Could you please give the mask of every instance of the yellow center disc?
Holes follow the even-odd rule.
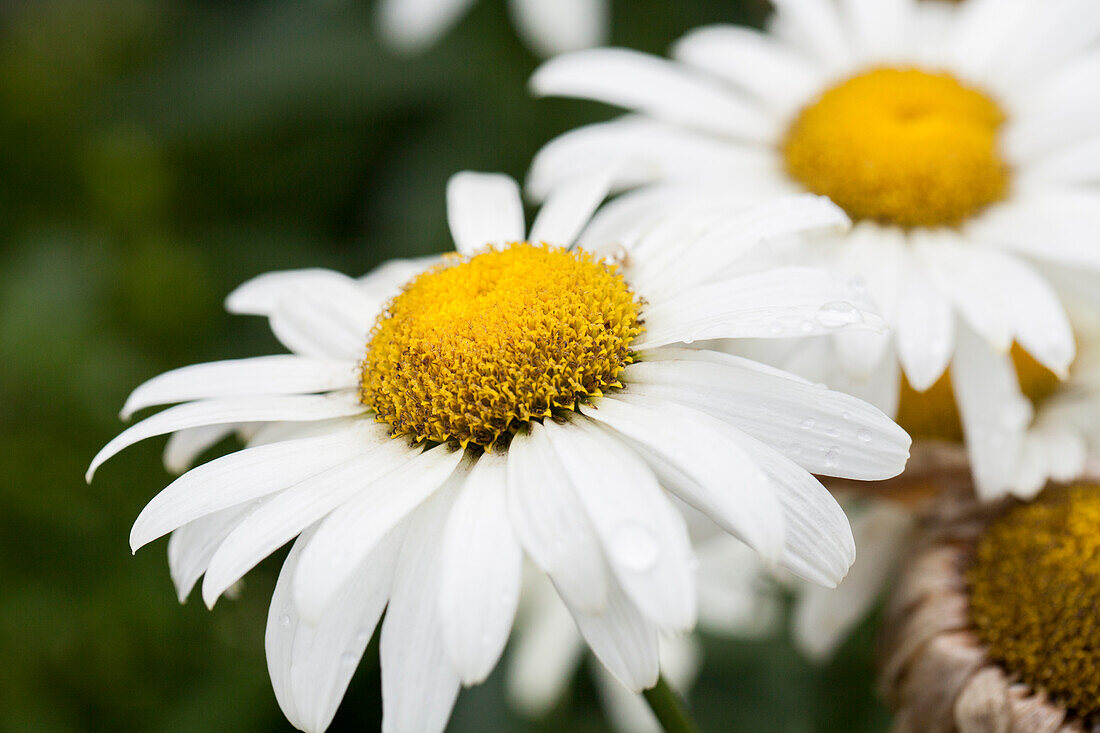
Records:
[[[490,250],[466,259],[456,257],[414,278],[380,316],[372,331],[361,375],[361,400],[400,433],[438,442],[452,440],[489,447],[527,421],[550,415],[555,408],[573,409],[577,401],[620,385],[617,377],[632,358],[629,344],[641,331],[640,304],[614,266],[597,261],[589,252],[516,242],[498,251]]]
[[[998,105],[983,93],[963,85],[949,74],[907,69],[879,68],[853,77],[825,92],[818,100],[803,109],[789,130],[782,147],[787,173],[813,193],[828,196],[855,220],[867,219],[905,227],[955,226],[1006,195],[1010,170],[998,153],[997,134],[1004,117]]]
[[[1100,486],[1080,486],[1049,490],[1031,504],[1019,505],[993,523],[977,543],[975,559],[967,572],[972,620],[994,659],[1033,688],[1047,691],[1054,699],[1086,718],[1100,713],[1100,515]]]

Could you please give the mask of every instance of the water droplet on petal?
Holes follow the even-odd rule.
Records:
[[[807,430],[814,428],[816,421],[812,418],[805,418],[800,424],[800,428]]]
[[[832,468],[834,468],[839,464],[840,452],[837,447],[831,447],[826,453],[824,459],[825,466]]]
[[[366,627],[359,629],[356,635],[356,640],[362,643],[366,643],[370,640],[372,633],[371,629],[365,628]]]
[[[639,523],[628,523],[621,526],[614,531],[611,542],[611,554],[616,562],[628,569],[641,572],[651,570],[657,563],[659,552],[659,548],[651,530]]]
[[[860,441],[867,443],[871,442],[873,436],[870,430],[866,429],[861,429],[857,432],[857,436]]]
[[[284,614],[279,617],[278,622],[280,626],[285,627],[289,627],[291,624],[291,619],[289,615]]]
[[[817,312],[816,319],[819,324],[826,328],[837,328],[860,321],[860,314],[850,302],[838,301],[824,304]]]
[[[359,655],[353,652],[349,651],[341,654],[340,659],[341,663],[350,666],[356,665],[359,660]]]

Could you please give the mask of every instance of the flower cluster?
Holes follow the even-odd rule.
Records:
[[[598,99],[631,114],[569,132],[548,143],[534,160],[526,187],[542,206],[528,231],[518,184],[504,175],[461,172],[450,179],[446,204],[455,253],[389,263],[358,279],[321,269],[269,273],[241,285],[226,301],[231,312],[264,316],[289,353],[183,367],[138,386],[122,412],[174,404],[126,429],[97,454],[88,472],[138,440],[171,433],[165,463],[182,474],[143,509],[130,534],[134,550],[170,532],[169,561],[182,600],[202,576],[202,597],[210,606],[264,557],[292,542],[272,598],[266,638],[269,671],[282,711],[301,730],[325,730],[378,626],[385,731],[443,730],[460,688],[486,680],[519,625],[509,677],[521,705],[534,714],[552,702],[587,644],[619,726],[632,731],[657,724],[638,699],[666,674],[681,690],[695,674],[697,651],[687,633],[698,624],[730,634],[767,632],[774,624],[777,588],[795,589],[794,637],[812,657],[826,656],[878,598],[900,562],[910,565],[888,613],[885,678],[902,723],[915,730],[1011,730],[1020,704],[1040,698],[1059,724],[1089,726],[1100,709],[1095,664],[1095,487],[1045,488],[1088,478],[1100,445],[1100,218],[1100,7],[1092,0],[1055,0],[1040,13],[1025,0],[779,0],[766,31],[717,25],[689,32],[665,59],[613,47],[575,51],[545,61],[530,81],[537,95]],[[548,53],[597,43],[606,10],[597,2],[517,2],[514,10],[538,48]],[[382,2],[383,22],[405,46],[423,44],[457,16],[464,3]],[[199,454],[231,432],[242,436],[243,449],[187,470]]]

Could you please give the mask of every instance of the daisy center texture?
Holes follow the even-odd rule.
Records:
[[[896,421],[915,439],[932,439],[958,441],[963,440],[963,431],[949,372],[945,373],[934,385],[924,392],[916,392],[904,378]],[[1020,345],[1014,345],[1011,352],[1021,390],[1036,408],[1058,390],[1062,383],[1058,376],[1035,360]]]
[[[1033,688],[1046,691],[1056,700],[1087,718],[1100,712],[1100,535],[1100,486],[1081,486],[1046,491],[1036,502],[1015,507],[991,525],[977,543],[975,559],[968,572],[971,617],[992,658]]]
[[[788,174],[814,193],[828,196],[855,220],[865,219],[906,227],[955,226],[1006,195],[1009,176],[1008,167],[998,152],[997,135],[1005,116],[997,104],[983,93],[963,85],[951,75],[910,69],[880,68],[853,77],[826,91],[820,98],[802,110],[788,132],[781,148]]]
[[[529,420],[549,416],[556,408],[573,409],[577,401],[620,385],[617,378],[632,358],[630,343],[641,331],[640,302],[614,266],[598,261],[591,253],[523,242],[444,263],[412,279],[380,315],[372,331],[361,373],[360,399],[393,427],[395,435],[410,434],[421,440],[441,442],[452,440],[489,447]]]

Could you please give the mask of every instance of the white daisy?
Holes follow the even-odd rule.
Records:
[[[606,0],[508,0],[507,8],[517,32],[532,51],[543,56],[593,47],[607,41],[610,9]],[[476,0],[381,0],[378,7],[378,19],[384,39],[398,49],[409,52],[422,51],[436,42],[469,10]]]
[[[779,0],[768,33],[730,25],[698,29],[675,45],[673,62],[614,48],[560,56],[542,65],[531,81],[536,93],[598,99],[632,109],[636,114],[571,132],[550,143],[535,160],[529,186],[539,196],[567,171],[613,161],[626,163],[616,183],[622,187],[661,181],[665,187],[702,186],[708,195],[743,196],[807,190],[832,197],[858,222],[848,235],[822,237],[792,251],[800,263],[823,264],[864,278],[869,292],[893,327],[887,336],[844,335],[807,360],[825,363],[839,357],[852,384],[835,386],[860,390],[891,413],[905,384],[922,393],[940,382],[941,392],[953,386],[979,491],[986,496],[1031,491],[1017,480],[1030,473],[1004,457],[1023,456],[1034,411],[1021,392],[1016,370],[1026,354],[1052,376],[1065,377],[1075,356],[1074,336],[1058,295],[1065,275],[1072,273],[1095,292],[1100,284],[1100,111],[1094,91],[1100,83],[1100,5],[1090,0],[1052,0],[1038,12],[1029,0],[972,0],[957,4],[912,0]],[[627,221],[652,208],[661,191],[642,194],[619,211]]]
[[[88,476],[108,458],[141,439],[177,431],[257,424],[247,448],[201,465],[177,479],[146,505],[130,533],[134,550],[171,531],[170,558],[181,597],[204,572],[202,596],[209,606],[261,559],[296,537],[272,598],[266,641],[269,669],[279,703],[290,722],[306,731],[326,729],[385,607],[380,646],[385,730],[442,730],[460,687],[485,680],[508,638],[520,592],[523,555],[548,575],[590,649],[618,681],[635,693],[658,682],[658,636],[690,629],[697,619],[693,553],[678,502],[691,506],[775,563],[819,584],[836,584],[855,557],[851,532],[842,510],[811,473],[873,480],[898,474],[908,454],[909,437],[878,410],[859,400],[734,356],[676,346],[692,338],[813,335],[882,324],[842,279],[814,269],[787,268],[701,284],[736,253],[687,238],[671,268],[662,237],[678,229],[671,216],[652,247],[644,239],[621,268],[571,244],[605,194],[607,179],[583,178],[561,187],[545,204],[526,239],[518,186],[506,176],[461,173],[448,184],[448,217],[458,253],[429,266],[399,261],[361,281],[318,269],[256,277],[228,297],[230,311],[265,315],[289,354],[185,367],[149,380],[128,398],[123,415],[157,404],[184,402],[137,423],[112,440],[93,460]],[[801,197],[784,202],[791,216],[756,236],[844,224],[843,213],[821,198]]]

